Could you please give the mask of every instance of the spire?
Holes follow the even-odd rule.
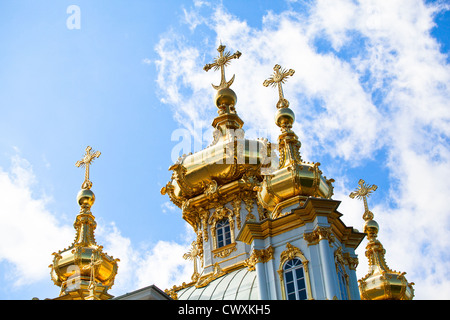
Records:
[[[282,133],[279,137],[280,165],[280,168],[286,167],[292,163],[300,164],[302,162],[299,151],[301,144],[296,134],[291,130],[295,119],[295,114],[289,107],[289,101],[284,96],[282,85],[286,82],[288,77],[292,76],[296,72],[292,69],[287,70],[276,64],[273,69],[274,71],[273,75],[264,81],[263,84],[266,87],[270,86],[274,87],[278,87],[279,99],[276,106],[278,110],[275,116],[276,125],[280,127]]]
[[[379,227],[378,223],[373,219],[374,215],[368,208],[367,199],[373,191],[377,191],[377,185],[367,185],[364,180],[360,179],[358,183],[359,187],[348,196],[353,199],[356,198],[363,201],[365,210],[363,216],[365,222],[363,231],[367,234],[368,242],[365,254],[369,261],[369,270],[368,274],[358,281],[362,300],[411,300],[414,295],[413,283],[408,283],[405,277],[406,272],[400,272],[391,270],[388,266],[385,260],[385,253],[386,251],[381,243],[377,238]]]
[[[273,67],[274,73],[262,83],[266,87],[270,86],[278,88],[278,101],[276,105],[277,109],[275,116],[275,123],[281,129],[281,133],[278,138],[279,161],[278,168],[267,171],[271,174],[265,174],[262,183],[258,188],[258,198],[263,207],[271,213],[271,218],[276,218],[287,213],[288,208],[295,203],[303,204],[307,197],[317,197],[330,199],[333,193],[332,179],[327,179],[319,168],[320,163],[315,163],[303,162],[300,153],[301,143],[292,129],[293,124],[295,120],[295,114],[289,107],[289,102],[284,96],[282,85],[296,72],[292,69],[285,69],[277,64]]]
[[[95,238],[94,233],[97,224],[91,210],[91,208],[95,201],[95,196],[91,189],[92,183],[89,179],[89,167],[92,163],[94,159],[100,157],[100,151],[92,152],[92,148],[88,146],[86,149],[86,153],[81,161],[76,162],[76,167],[85,167],[85,178],[81,189],[77,195],[77,201],[80,206],[80,212],[77,216],[74,223],[74,227],[76,231],[75,240],[69,247],[54,253],[53,264],[50,265],[51,271],[51,278],[56,285],[61,287],[60,296],[56,299],[91,300],[101,300],[113,297],[107,293],[108,289],[114,284],[114,280],[117,273],[117,263],[120,259],[115,259],[102,251],[103,247],[97,244]]]
[[[213,88],[217,90],[215,97],[215,103],[218,108],[218,114],[219,116],[214,119],[212,125],[220,134],[222,138],[228,137],[228,129],[236,130],[237,129],[241,129],[243,125],[243,121],[236,113],[235,106],[237,101],[237,97],[234,91],[230,87],[234,81],[235,75],[228,81],[226,80],[225,73],[225,67],[229,65],[232,59],[239,59],[241,52],[237,51],[233,54],[225,50],[226,46],[221,44],[220,44],[217,50],[219,52],[219,56],[214,59],[213,63],[207,64],[203,68],[206,72],[213,68],[215,72],[220,69],[221,73],[221,80],[219,85],[212,84]]]

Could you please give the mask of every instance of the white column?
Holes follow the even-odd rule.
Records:
[[[269,300],[270,298],[267,285],[267,281],[265,269],[265,263],[256,263],[255,267],[256,269],[257,274],[258,286],[260,298],[262,300]]]
[[[326,237],[319,240],[320,257],[322,268],[322,272],[324,280],[326,299],[332,300],[335,296],[338,297],[337,278],[335,265],[330,246]]]

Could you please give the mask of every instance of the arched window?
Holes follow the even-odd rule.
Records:
[[[284,280],[286,292],[286,298],[289,300],[306,300],[307,298],[304,269],[301,260],[297,257],[286,262],[283,268]]]
[[[347,282],[346,280],[345,273],[343,269],[341,264],[338,264],[338,279],[340,295],[340,299],[343,300],[348,300]]]
[[[217,244],[217,248],[219,248],[229,244],[231,244],[231,237],[230,224],[228,220],[229,219],[225,219],[220,221],[216,224]]]

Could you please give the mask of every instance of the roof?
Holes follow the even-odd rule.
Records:
[[[160,289],[154,285],[150,285],[150,286],[145,287],[123,295],[119,296],[113,298],[113,300],[171,300],[171,298],[165,293]]]
[[[197,288],[193,285],[187,288],[182,289],[177,292],[178,300],[258,300],[259,296],[258,283],[256,279],[256,271],[249,271],[248,268],[241,268],[216,279],[212,281],[205,287]]]

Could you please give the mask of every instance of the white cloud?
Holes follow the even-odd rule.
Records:
[[[6,281],[11,283],[16,287],[36,282],[49,276],[49,270],[48,266],[52,260],[51,253],[58,248],[63,248],[74,239],[73,229],[66,225],[61,225],[54,215],[46,207],[50,199],[42,194],[35,194],[33,187],[37,183],[30,162],[18,156],[13,156],[10,170],[6,171],[0,167],[0,203],[2,203],[2,210],[0,210],[0,218],[2,222],[2,232],[0,232],[0,262],[8,262],[12,267],[4,276]]]
[[[63,225],[56,215],[47,209],[50,198],[36,191],[39,187],[39,182],[33,172],[32,166],[27,160],[15,155],[11,160],[12,164],[8,171],[0,167],[0,201],[2,205],[0,212],[0,218],[2,222],[2,232],[0,232],[0,264],[4,265],[6,273],[1,275],[1,282],[11,284],[15,289],[28,285],[36,284],[45,282],[51,286],[51,282],[48,267],[51,263],[52,259],[51,253],[64,248],[71,244],[74,238],[75,232],[72,225]],[[104,252],[120,260],[118,273],[114,285],[110,291],[114,295],[119,295],[153,284],[164,290],[175,285],[179,285],[184,281],[189,281],[193,268],[192,262],[187,261],[182,258],[183,254],[188,251],[190,245],[194,238],[192,228],[186,224],[186,231],[178,242],[174,241],[169,242],[160,241],[153,245],[139,246],[123,235],[114,222],[97,221],[98,225],[95,232],[97,243],[104,246]],[[170,204],[164,207],[170,210]]]
[[[190,245],[195,238],[192,228],[186,223],[186,231],[180,242],[174,241],[159,241],[155,244],[150,245],[146,244],[137,246],[131,242],[129,238],[124,237],[114,223],[96,229],[99,240],[104,246],[104,251],[120,259],[118,273],[116,277],[114,285],[109,292],[114,295],[118,296],[153,284],[163,290],[169,289],[175,285],[180,285],[184,282],[189,282],[193,271],[193,262],[183,259],[183,254],[189,251]]]
[[[150,65],[152,63],[151,59],[147,58],[143,58],[145,59],[142,59],[142,63],[148,65]]]
[[[172,212],[176,210],[178,208],[175,205],[168,201],[164,202],[161,206],[161,208],[163,213],[167,213],[168,211]]]
[[[446,252],[450,244],[447,235],[450,225],[450,218],[445,197],[450,191],[450,152],[449,148],[450,128],[450,68],[436,40],[429,35],[434,25],[433,19],[439,10],[449,10],[448,6],[415,0],[379,1],[322,0],[310,4],[305,12],[287,11],[277,14],[269,12],[262,18],[262,28],[251,28],[246,22],[228,13],[223,6],[215,6],[207,15],[194,8],[188,15],[196,18],[194,28],[199,28],[201,23],[211,31],[213,40],[207,43],[224,43],[230,51],[239,50],[243,53],[239,61],[234,61],[227,70],[228,77],[235,73],[236,79],[232,87],[238,95],[237,111],[243,120],[247,131],[263,128],[273,128],[274,132],[278,132],[273,119],[277,97],[276,91],[263,87],[262,82],[271,74],[274,63],[297,70],[284,87],[285,96],[290,101],[297,118],[294,128],[302,142],[302,152],[306,161],[327,153],[338,165],[354,167],[369,159],[380,149],[387,155],[375,170],[387,167],[389,172],[390,199],[373,205],[376,219],[380,224],[380,240],[386,248],[388,265],[393,269],[407,272],[407,279],[416,283],[416,297],[422,299],[450,298],[448,275],[450,258]],[[212,95],[209,83],[203,75],[199,50],[185,39],[163,37],[157,50],[161,57],[160,82],[164,101],[173,105],[176,119],[184,126],[194,120],[212,119],[208,110],[214,109],[213,101],[199,97]],[[342,200],[341,212],[357,228],[362,225],[362,210],[348,200],[348,182],[352,188],[360,177],[333,177],[345,182],[336,184],[336,199]],[[178,61],[188,58],[188,66],[169,69],[169,63],[178,66]],[[365,243],[360,248],[360,267],[367,263],[363,252]],[[320,42],[330,43],[330,47],[325,49],[318,46]],[[208,56],[216,55],[212,47],[208,45]],[[208,75],[208,79],[218,79],[218,75]],[[178,34],[172,29],[171,36]],[[298,4],[291,3],[292,9]]]

